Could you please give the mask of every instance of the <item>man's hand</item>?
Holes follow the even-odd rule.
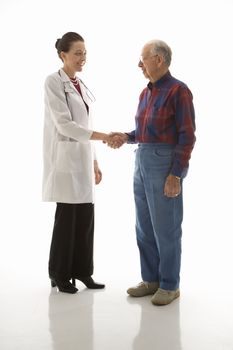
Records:
[[[127,143],[128,137],[126,134],[119,132],[111,132],[108,136],[107,145],[112,148],[117,149],[115,148],[120,148],[126,141]],[[105,141],[104,143],[106,143]]]
[[[176,197],[180,194],[181,190],[180,179],[175,176],[170,174],[167,178],[165,182],[164,191],[164,195],[168,197],[172,197],[172,198]]]

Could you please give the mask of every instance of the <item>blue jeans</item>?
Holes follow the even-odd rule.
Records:
[[[179,287],[180,275],[181,253],[181,240],[182,232],[181,227],[183,216],[183,211],[182,190],[180,195],[174,198],[169,198],[164,195],[164,186],[166,178],[169,174],[171,168],[173,157],[174,147],[170,145],[158,143],[149,143],[147,144],[139,144],[136,154],[134,180],[134,192],[136,211],[136,230],[137,242],[140,254],[141,272],[142,280],[149,282],[159,282],[160,288],[168,290],[174,290]]]

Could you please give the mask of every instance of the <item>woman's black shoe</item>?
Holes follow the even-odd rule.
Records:
[[[93,280],[92,277],[85,277],[81,278],[77,278],[85,284],[87,288],[92,289],[101,289],[105,288],[105,285],[103,284],[98,283]]]
[[[57,286],[60,292],[68,293],[73,294],[77,292],[79,290],[68,281],[61,281],[56,279],[56,281],[54,278],[50,278],[51,280],[51,285],[52,287],[56,287]]]

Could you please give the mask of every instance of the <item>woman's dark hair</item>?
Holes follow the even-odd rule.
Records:
[[[66,52],[68,52],[73,42],[79,41],[84,42],[84,40],[82,36],[77,33],[73,32],[68,32],[61,37],[63,38],[57,39],[55,45],[58,54],[60,58],[60,55],[61,51]]]

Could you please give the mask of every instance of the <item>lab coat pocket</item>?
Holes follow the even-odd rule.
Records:
[[[81,159],[80,154],[79,143],[77,142],[63,141],[58,141],[57,146],[56,167],[56,168],[58,172],[72,173],[75,172],[82,172]]]

